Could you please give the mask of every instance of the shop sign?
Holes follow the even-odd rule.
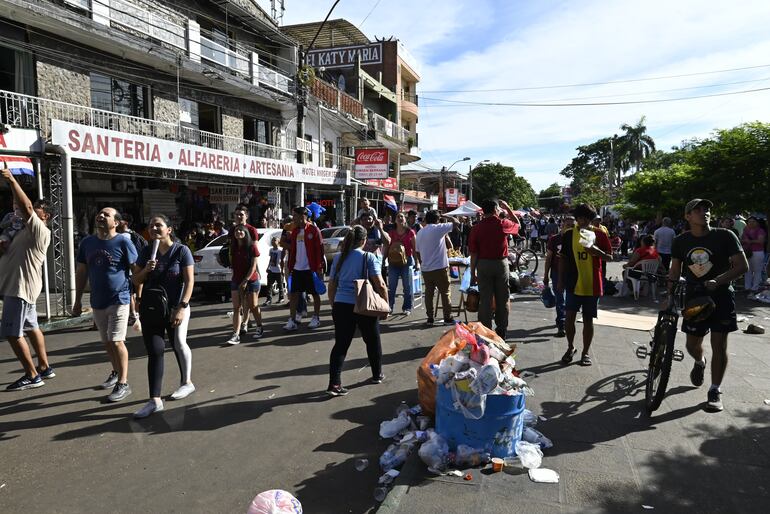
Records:
[[[42,151],[43,146],[39,135],[37,129],[27,129],[11,128],[5,133],[0,132],[0,150],[30,153],[38,153]]]
[[[467,201],[467,199],[465,195],[464,194],[460,194],[458,198],[458,206],[460,206],[464,205]]]
[[[398,190],[398,183],[396,177],[389,177],[384,179],[371,179],[365,181],[367,184],[388,189]]]
[[[272,159],[251,156],[172,141],[65,122],[58,120],[52,120],[52,142],[65,148],[70,156],[74,158],[129,165],[181,170],[237,178],[256,179],[334,185],[349,185],[350,179],[347,171]]]
[[[445,191],[445,205],[448,207],[457,207],[458,203],[459,190],[456,188],[447,188]]]
[[[376,148],[378,149],[356,149],[355,154],[355,178],[362,180],[373,179],[383,179],[388,178],[389,172],[389,155],[387,149]]]
[[[296,149],[305,153],[312,153],[313,147],[312,141],[307,140],[303,138],[296,137]]]
[[[374,44],[327,48],[310,51],[306,57],[308,66],[318,68],[323,67],[328,69],[354,66],[356,62],[356,58],[359,58],[362,66],[378,64],[382,64],[382,43],[372,43]]]
[[[234,186],[209,186],[209,197],[208,199],[210,203],[219,204],[226,204],[237,203],[240,201],[241,193],[240,187]]]

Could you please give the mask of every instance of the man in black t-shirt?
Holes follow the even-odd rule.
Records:
[[[735,234],[726,229],[709,227],[711,201],[703,199],[693,199],[685,206],[685,217],[692,229],[675,237],[672,248],[672,260],[669,275],[669,299],[675,283],[683,271],[688,282],[694,282],[703,286],[716,305],[713,313],[705,320],[696,322],[682,321],[682,331],[687,334],[686,346],[689,354],[696,360],[690,375],[692,384],[699,387],[703,383],[706,363],[702,345],[704,336],[711,332],[712,359],[711,368],[712,383],[707,396],[709,409],[720,411],[723,409],[720,386],[727,367],[727,334],[737,330],[737,323],[732,280],[744,274],[749,267],[742,248]],[[686,300],[703,295],[703,291],[695,291],[695,286],[687,285]]]

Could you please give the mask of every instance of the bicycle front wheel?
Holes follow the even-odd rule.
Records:
[[[676,332],[676,324],[669,320],[662,320],[655,329],[647,376],[645,392],[646,407],[649,414],[658,409],[664,398],[670,375],[674,351]]]
[[[516,268],[519,273],[529,274],[533,274],[537,271],[539,258],[533,250],[524,250],[519,253],[516,262]]]

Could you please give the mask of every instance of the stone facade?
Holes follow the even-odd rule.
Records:
[[[91,107],[90,93],[90,78],[89,74],[76,71],[70,68],[39,60],[37,64],[37,83],[38,95],[43,98],[52,99],[63,102]]]
[[[177,123],[179,120],[179,103],[175,100],[158,96],[154,96],[153,101],[153,118],[158,121],[169,123]]]
[[[243,138],[244,124],[243,117],[238,113],[228,110],[222,109],[222,134],[227,137]]]

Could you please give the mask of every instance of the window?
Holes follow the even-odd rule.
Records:
[[[93,108],[144,118],[150,118],[149,105],[149,92],[147,87],[139,85],[123,80],[91,72],[91,104]]]
[[[66,3],[86,10],[90,10],[90,0],[64,0],[65,2]]]
[[[273,145],[273,127],[271,122],[247,116],[244,116],[244,139],[268,145]]]
[[[180,116],[180,121],[183,126],[198,129],[202,131],[221,134],[221,118],[218,106],[198,102],[189,99],[179,98]]]
[[[334,166],[333,144],[329,141],[324,141],[324,158],[323,163],[324,167],[331,168]]]

